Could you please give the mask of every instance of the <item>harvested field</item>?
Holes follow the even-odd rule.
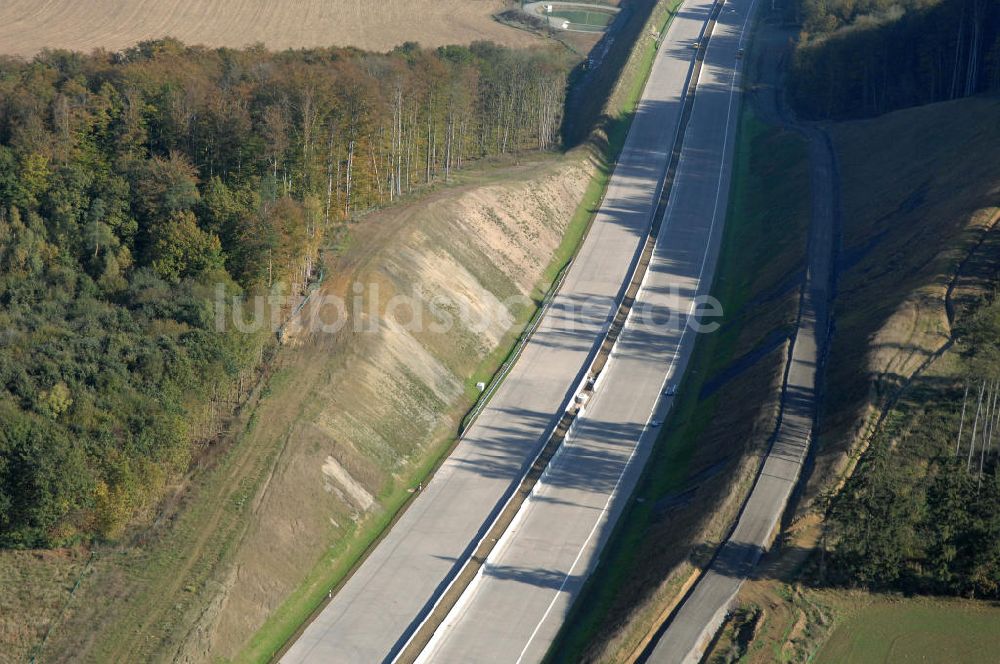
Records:
[[[82,3],[69,0],[13,0],[0,4],[0,52],[30,57],[45,47],[89,51],[96,48],[120,50],[139,41],[170,36],[192,44],[239,47],[260,42],[272,49],[326,46],[348,46],[383,51],[410,40],[429,47],[486,40],[519,47],[538,41],[537,37],[527,32],[507,27],[493,20],[491,15],[504,7],[504,0],[440,0],[418,4],[404,0],[385,0],[377,3],[358,0],[301,0],[293,3],[276,0],[97,0]]]

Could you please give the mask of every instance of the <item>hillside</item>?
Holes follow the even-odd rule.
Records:
[[[334,48],[279,53],[184,46],[172,38],[146,42],[119,54],[41,53],[33,64],[0,57],[0,92],[8,92],[5,121],[30,125],[10,134],[12,158],[1,164],[13,182],[48,183],[31,169],[32,151],[84,144],[73,156],[109,152],[104,172],[121,168],[117,150],[181,172],[180,187],[198,201],[188,212],[236,283],[225,294],[269,303],[270,286],[311,274],[311,284],[296,284],[278,319],[286,317],[301,290],[314,292],[310,305],[280,328],[284,345],[274,353],[249,354],[261,368],[261,379],[223,363],[240,395],[239,403],[212,392],[230,408],[211,421],[211,438],[196,446],[186,471],[166,474],[139,510],[120,509],[120,531],[98,530],[85,509],[62,514],[77,530],[35,529],[34,538],[60,548],[0,551],[1,651],[18,661],[30,655],[42,661],[266,660],[290,636],[380,533],[451,444],[461,418],[502,362],[534,306],[574,250],[601,195],[655,50],[655,37],[644,33],[634,46],[625,40],[607,57],[623,75],[607,107],[608,120],[598,142],[563,156],[537,150],[557,143],[568,57],[559,49],[512,50],[486,43],[426,50],[409,43],[384,55]],[[346,326],[317,334],[312,315],[331,297],[342,299],[353,316]],[[406,322],[413,303],[456,324],[445,335],[411,329]],[[48,389],[31,418],[71,418],[62,388]],[[131,187],[142,190],[140,170],[119,189],[131,226],[152,226],[141,208],[131,209]],[[519,303],[484,331],[478,320],[510,297]],[[84,238],[71,245],[83,262],[95,247]],[[649,20],[662,27],[670,12],[664,2]],[[46,199],[38,215],[44,221],[55,204]],[[195,403],[207,394],[194,388],[185,392]],[[629,20],[644,26],[647,14],[636,11]],[[84,488],[80,504],[91,510],[92,497]],[[217,288],[199,292],[217,305]],[[203,319],[219,325],[218,309]],[[46,91],[32,104],[30,89]],[[404,322],[391,322],[389,305]],[[331,310],[321,307],[319,326]]]
[[[19,609],[0,629],[6,652],[27,652],[57,619],[43,652],[45,662],[84,657],[100,661],[235,658],[267,617],[275,620],[254,660],[278,646],[409,494],[417,479],[449,446],[460,419],[476,393],[474,382],[489,377],[526,318],[526,307],[509,314],[486,334],[477,325],[479,317],[513,296],[530,297],[553,276],[553,256],[565,257],[566,248],[558,250],[570,216],[592,173],[585,158],[576,154],[561,159],[548,156],[475,173],[462,183],[400,207],[367,216],[326,259],[329,277],[313,301],[343,297],[352,321],[336,334],[318,331],[308,323],[313,311],[307,307],[249,419],[240,418],[236,444],[200,473],[173,486],[162,520],[135,540],[83,550],[61,550],[41,557],[29,552],[4,551],[3,605]],[[393,298],[419,303],[427,317],[443,295],[455,305],[455,327],[447,334],[410,330],[408,308],[386,311]],[[354,284],[363,284],[363,299],[354,300]],[[65,589],[81,582],[67,605]],[[359,333],[354,320],[365,322]]]
[[[375,3],[363,3],[346,0],[296,2],[229,0],[166,0],[94,0],[84,3],[68,0],[40,3],[29,0],[11,0],[0,5],[0,52],[30,57],[46,47],[87,51],[98,48],[116,52],[144,40],[174,37],[190,43],[238,48],[259,42],[271,49],[340,46],[386,51],[405,42],[417,42],[428,47],[487,40],[511,46],[524,46],[538,41],[537,36],[508,27],[493,20],[491,15],[507,6],[502,0],[442,0],[420,3],[392,0]]]
[[[165,40],[130,49],[120,61],[103,54],[47,53],[30,63],[0,60],[0,296],[5,335],[0,351],[0,450],[8,462],[0,466],[0,546],[57,546],[97,537],[115,539],[158,500],[164,486],[187,467],[194,445],[210,446],[221,422],[246,401],[246,388],[272,351],[272,333],[308,283],[318,279],[317,254],[355,216],[454,177],[473,160],[552,146],[558,126],[565,76],[557,53],[514,50],[487,44],[428,51],[410,45],[385,56],[333,49],[276,54],[256,49],[211,51]],[[219,324],[218,298],[254,296],[271,310],[271,323],[248,330]]]
[[[119,55],[45,52],[30,62],[0,57],[0,516],[4,569],[0,640],[5,654],[130,661],[175,655],[182,644],[233,656],[283,595],[301,583],[331,541],[341,565],[349,565],[407,496],[406,488],[441,454],[476,393],[468,379],[490,377],[546,285],[579,239],[588,214],[573,216],[592,172],[584,155],[560,157],[543,150],[554,145],[568,66],[559,50],[514,50],[488,43],[425,50],[411,44],[382,55],[337,48],[275,53],[258,48],[209,50],[168,39],[144,43]],[[214,627],[239,545],[247,539],[259,547],[245,557],[255,563],[276,546],[270,534],[258,542],[250,525],[272,516],[264,491],[282,487],[280,462],[298,444],[327,449],[313,470],[320,482],[299,479],[295,486],[316,488],[334,504],[296,495],[292,504],[324,505],[322,519],[293,518],[287,577],[270,568],[238,589],[265,595],[237,626]],[[359,294],[386,307],[417,302],[458,322],[449,334],[409,334],[408,323],[391,321],[348,339],[352,327],[311,337],[313,327],[288,322],[303,294],[314,290],[313,302],[337,296],[352,309]],[[438,189],[420,214],[405,206],[383,223],[377,211]],[[567,245],[556,252],[571,217],[577,219]],[[472,324],[488,311],[498,318],[481,330]],[[498,306],[515,295],[522,299],[511,311]],[[352,312],[367,324],[380,312]],[[314,537],[309,549],[298,527]]]
[[[984,449],[989,442],[976,438],[975,473],[968,439],[976,427],[965,432],[960,464],[955,451],[965,385],[989,385],[982,421],[992,416],[990,397],[1000,366],[996,359],[996,341],[1000,332],[996,294],[1000,264],[995,226],[1000,217],[1000,167],[994,158],[1000,146],[1000,99],[993,97],[927,108],[913,117],[901,112],[892,125],[847,128],[838,134],[847,164],[858,162],[863,133],[868,169],[851,168],[867,191],[893,186],[887,178],[879,182],[871,149],[891,156],[881,166],[893,174],[894,188],[881,190],[881,207],[850,178],[845,178],[845,213],[867,222],[866,228],[844,227],[858,263],[846,273],[841,311],[842,342],[833,346],[831,384],[845,400],[828,402],[827,412],[862,396],[860,380],[846,377],[855,340],[872,328],[863,368],[869,372],[868,401],[875,408],[892,408],[868,435],[869,446],[843,491],[834,499],[829,517],[830,581],[873,588],[1000,599],[1000,523],[995,514],[1000,497],[997,455]]]
[[[952,661],[957,643],[919,635],[939,633],[942,625],[963,625],[962,661],[988,661],[997,644],[995,632],[983,627],[996,617],[989,603],[960,602],[934,597],[943,594],[994,598],[1000,577],[996,554],[1000,533],[996,455],[984,457],[984,476],[966,470],[970,430],[966,429],[961,463],[956,462],[955,446],[965,385],[996,376],[997,303],[994,299],[1000,273],[1000,236],[994,228],[1000,212],[1000,166],[994,157],[1000,149],[1000,97],[984,96],[902,110],[875,119],[830,125],[840,164],[843,230],[834,327],[815,460],[800,506],[777,551],[769,555],[739,596],[740,606],[707,661],[770,662],[778,651],[786,661],[841,661],[849,652],[852,661],[883,661],[878,657],[908,653],[911,640],[928,661]],[[929,598],[906,599],[887,592],[932,594]]]
[[[907,109],[868,121],[842,123],[831,128],[840,158],[844,225],[835,324],[814,482],[837,475],[847,461],[843,454],[868,430],[880,410],[913,373],[947,341],[957,322],[949,320],[945,296],[959,265],[980,240],[983,228],[992,222],[1000,205],[1000,165],[994,157],[1000,149],[1000,129],[995,122],[1000,112],[1000,97],[986,96]],[[992,284],[988,281],[956,289],[955,315],[960,317],[975,299],[991,292]]]

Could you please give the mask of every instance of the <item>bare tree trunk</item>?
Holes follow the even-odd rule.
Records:
[[[1000,425],[1000,409],[994,409],[994,416],[993,421],[991,425],[990,435],[987,444],[987,449],[986,451],[989,455],[992,451],[992,442],[996,428]],[[1000,389],[998,389],[998,394],[1000,394]],[[997,383],[1000,384],[1000,381]]]
[[[436,127],[433,122],[433,116],[431,122],[431,135],[430,158],[430,177],[432,181],[436,177],[437,171],[437,136]]]
[[[967,74],[966,78],[965,95],[968,96],[975,94],[978,80],[978,66],[982,28],[981,13],[981,8],[982,0],[972,0],[973,13],[972,22],[972,33],[970,41],[970,47],[966,72]]]
[[[318,114],[315,99],[315,92],[311,86],[305,86],[301,92],[301,106],[300,110],[302,123],[301,130],[302,179],[305,190],[310,190],[312,183],[312,137]]]
[[[336,159],[336,165],[335,194],[335,204],[338,211],[341,209],[341,189],[342,165],[340,159]]]
[[[457,159],[457,167],[460,171],[463,166],[463,162],[465,147],[464,149],[467,131],[467,121],[463,118],[460,124],[459,141]]]
[[[431,179],[431,135],[432,115],[429,109],[428,111],[427,122],[426,139],[425,162],[425,169],[424,180],[425,184],[429,184]]]
[[[335,135],[333,122],[331,120],[329,131],[327,159],[327,183],[324,216],[324,224],[328,229],[330,222],[330,217],[333,195],[334,173],[334,135]]]
[[[978,430],[979,418],[980,418],[982,402],[986,384],[983,380],[981,387],[977,403],[977,409],[970,444],[970,448],[967,463],[967,472],[971,467],[971,463],[975,446],[976,434]]]
[[[951,90],[949,98],[954,100],[958,95],[958,86],[961,58],[961,53],[964,37],[965,9],[965,4],[963,4],[959,20],[954,59]]]
[[[413,179],[413,168],[414,156],[416,149],[416,137],[418,133],[416,129],[418,123],[417,106],[418,105],[414,104],[407,123],[408,127],[407,138],[406,165],[405,176],[407,187],[407,191],[411,191]]]
[[[348,156],[346,169],[345,216],[350,216],[352,176],[352,171],[355,145],[355,141],[351,140],[349,143]]]
[[[988,434],[984,433],[985,437],[984,451],[988,453],[992,442],[997,420],[997,412],[998,400],[1000,400],[1000,381],[994,381],[993,392],[993,398],[990,412],[991,416],[987,424],[988,430]]]
[[[988,415],[987,424],[984,428],[983,437],[983,443],[981,447],[980,460],[977,485],[977,493],[981,487],[987,446],[992,437],[993,422],[995,413],[998,389],[995,383],[991,390],[993,393]]]
[[[964,392],[960,423],[956,444],[956,448],[955,455],[957,456],[959,452],[961,439],[966,412],[967,399],[969,390],[969,384],[966,382],[965,392]]]
[[[383,204],[383,188],[374,149],[369,144],[369,149],[371,160],[373,166],[379,199],[379,204]]]
[[[397,96],[396,103],[397,107],[396,116],[396,144],[395,167],[395,172],[396,192],[397,196],[402,195],[402,188],[401,184],[402,174],[402,166],[403,124],[402,120],[403,112],[401,87],[397,87]]]

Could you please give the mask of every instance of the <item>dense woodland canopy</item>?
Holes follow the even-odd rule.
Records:
[[[1000,88],[1000,3],[995,0],[798,0],[803,33],[791,73],[790,94],[800,113],[810,118],[845,118],[870,116],[905,107],[962,97]]]
[[[259,365],[272,341],[270,330],[255,335],[216,330],[211,302],[220,285],[229,294],[266,291],[283,282],[298,290],[312,278],[319,249],[331,228],[354,213],[389,203],[419,186],[446,179],[470,160],[554,145],[561,117],[568,63],[558,51],[515,51],[486,43],[429,50],[407,44],[386,55],[339,49],[271,53],[260,48],[242,50],[190,48],[170,39],[145,43],[122,53],[45,52],[30,62],[0,59],[0,546],[50,546],[96,535],[113,537],[156,500],[166,482],[187,467],[193,445],[215,433],[215,422],[243,397],[236,385]]]

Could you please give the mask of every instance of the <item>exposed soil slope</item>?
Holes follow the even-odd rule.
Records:
[[[356,522],[383,514],[384,500],[412,464],[425,464],[435,449],[454,435],[456,418],[469,404],[468,376],[511,333],[516,322],[503,304],[508,297],[529,296],[559,244],[567,221],[587,182],[588,172],[577,162],[553,170],[528,169],[512,182],[443,193],[403,209],[363,220],[371,233],[383,232],[378,251],[328,285],[326,294],[353,298],[358,283],[364,285],[363,320],[379,319],[379,332],[356,332],[353,325],[336,339],[324,338],[324,333],[304,331],[303,347],[330,348],[325,378],[312,390],[302,419],[295,424],[257,511],[255,522],[236,555],[237,583],[228,589],[207,644],[210,653],[228,656],[276,607],[284,595],[299,585],[330,543],[351,532]],[[395,322],[386,307],[398,295],[424,308],[424,327],[428,327],[430,302],[442,296],[457,303],[451,331],[413,330],[410,305],[398,307]],[[375,312],[375,288],[382,306]],[[357,243],[372,242],[359,232]]]
[[[416,201],[366,217],[352,227],[343,246],[330,254],[322,296],[343,298],[350,314],[346,327],[336,332],[316,331],[307,324],[293,329],[256,407],[244,415],[235,442],[183,485],[157,525],[129,541],[97,548],[92,561],[79,551],[37,563],[29,586],[3,585],[0,603],[15,616],[30,608],[32,625],[0,623],[0,651],[21,662],[52,626],[39,661],[205,661],[237,657],[259,659],[280,643],[280,629],[248,656],[245,649],[257,628],[277,614],[294,628],[401,503],[429,466],[448,448],[461,418],[476,396],[475,381],[488,378],[527,318],[527,306],[510,314],[499,304],[515,295],[525,300],[553,274],[549,266],[593,171],[589,158],[579,151],[566,156],[540,155],[513,166],[488,167],[478,174],[465,174],[467,184],[443,188]],[[442,294],[460,301],[449,310],[455,323],[447,332],[430,329],[429,303]],[[387,311],[395,295],[425,310],[424,332],[411,327],[409,304]],[[30,552],[1,552],[0,561],[26,569]],[[489,325],[480,326],[486,311],[498,312]]]

